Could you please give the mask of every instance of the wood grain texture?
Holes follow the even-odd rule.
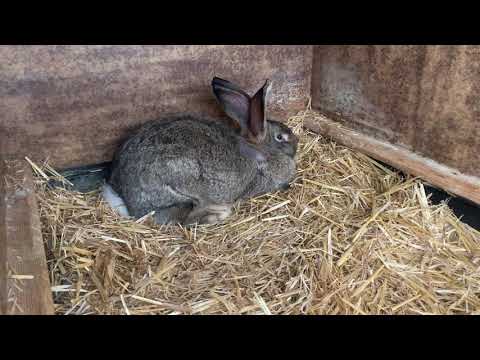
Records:
[[[74,45],[68,46],[47,45],[43,46],[0,46],[0,139],[4,144],[6,155],[28,156],[37,162],[49,157],[52,165],[60,168],[93,164],[111,160],[114,150],[130,131],[146,121],[171,113],[186,112],[218,115],[222,113],[211,92],[210,82],[214,74],[236,82],[250,92],[256,91],[264,82],[266,78],[271,78],[273,85],[268,106],[274,116],[282,118],[303,108],[310,93],[310,81],[312,54],[312,46],[257,46],[217,45],[201,46],[179,45]]]
[[[1,266],[0,271],[1,286],[0,291],[0,309],[3,314],[41,315],[54,314],[54,309],[43,241],[41,233],[41,227],[37,205],[33,187],[32,173],[29,166],[24,161],[12,160],[0,160],[2,186],[0,188],[0,244],[1,248],[0,259]]]
[[[409,174],[413,174],[433,185],[458,196],[468,199],[479,205],[480,205],[480,177],[466,176],[456,169],[447,167],[435,162],[430,159],[424,158],[406,149],[375,138],[345,127],[336,122],[323,117],[318,117],[314,120],[306,119],[304,123],[305,127],[313,131],[328,137],[343,145],[368,155],[375,159],[388,163],[397,168]]]
[[[468,175],[479,176],[478,155],[480,151],[480,52],[480,46],[374,46],[315,46],[312,74],[312,106],[336,120],[344,119],[349,126],[363,133],[405,148],[447,166],[455,168]]]
[[[0,180],[0,249],[0,315],[5,315],[7,312],[7,279],[8,275],[7,266],[7,247],[6,216],[6,184],[2,176]],[[0,174],[5,174],[6,170],[5,163],[0,157]]]

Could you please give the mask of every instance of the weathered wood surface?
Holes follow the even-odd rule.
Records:
[[[271,78],[273,85],[269,102],[271,113],[278,117],[284,117],[303,108],[310,93],[310,81],[312,54],[312,46],[245,45],[212,45],[206,46],[178,45],[73,45],[69,46],[46,45],[42,46],[0,46],[0,139],[3,143],[7,155],[28,156],[37,162],[49,157],[52,165],[60,168],[94,164],[110,160],[116,147],[129,131],[146,121],[166,114],[185,111],[210,115],[222,114],[211,93],[210,82],[214,74],[236,82],[250,92],[256,91],[264,82],[266,78]]]
[[[467,175],[480,176],[478,161],[480,150],[480,46],[384,46],[315,46],[312,73],[312,105],[335,120],[344,118],[350,127],[358,130],[362,133],[397,145],[442,164],[457,169]]]
[[[41,315],[54,314],[54,309],[43,241],[41,233],[41,227],[37,204],[34,192],[31,168],[24,161],[0,159],[0,308],[0,314]]]

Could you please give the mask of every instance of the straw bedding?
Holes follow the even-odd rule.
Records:
[[[480,314],[480,234],[457,219],[446,205],[431,205],[419,180],[395,173],[369,158],[304,129],[302,123],[305,118],[319,116],[308,109],[289,119],[289,123],[300,138],[298,176],[290,190],[266,195],[240,204],[225,224],[200,226],[190,229],[174,226],[155,226],[148,215],[137,221],[118,218],[101,199],[99,192],[83,194],[59,188],[48,189],[45,178],[59,177],[48,165],[34,166],[37,193],[56,310],[60,314]]]

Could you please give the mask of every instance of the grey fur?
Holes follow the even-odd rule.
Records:
[[[298,140],[287,126],[279,122],[268,120],[266,139],[260,144],[251,144],[241,135],[241,131],[221,121],[187,114],[151,121],[143,126],[121,146],[114,158],[109,183],[124,201],[131,216],[138,218],[155,210],[154,220],[159,224],[174,223],[186,224],[201,223],[216,223],[224,220],[231,214],[231,207],[238,201],[284,188],[294,179],[296,172],[295,157]],[[287,142],[279,139],[291,139]]]

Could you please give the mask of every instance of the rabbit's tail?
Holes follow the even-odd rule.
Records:
[[[123,200],[113,189],[109,184],[105,183],[102,188],[102,192],[103,198],[110,206],[110,207],[122,217],[129,217],[129,213],[127,208]]]

